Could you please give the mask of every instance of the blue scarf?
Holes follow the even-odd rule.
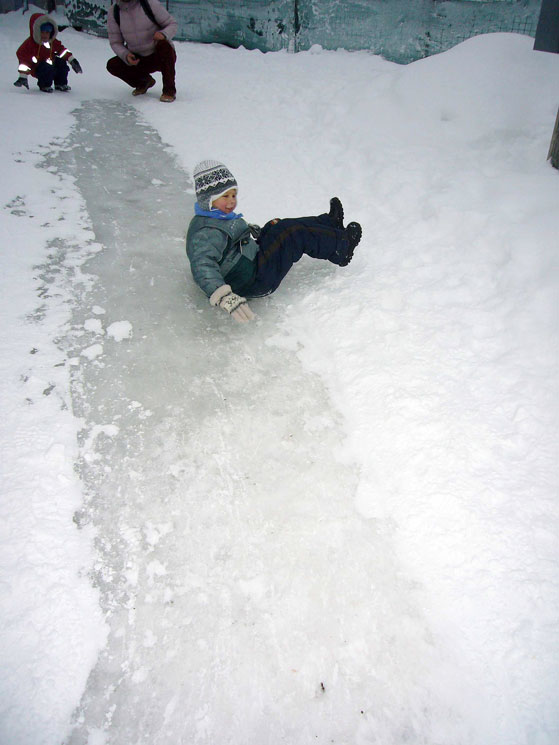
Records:
[[[209,211],[202,209],[199,205],[197,201],[195,204],[195,213],[196,215],[208,217],[223,220],[232,220],[237,218],[242,217],[242,213],[238,213],[232,212],[227,214],[217,209],[213,209]]]

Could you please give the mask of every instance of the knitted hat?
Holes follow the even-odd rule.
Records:
[[[193,175],[197,201],[201,208],[210,211],[212,202],[224,194],[231,189],[238,188],[236,180],[228,168],[223,164],[217,161],[211,160],[207,160],[201,162],[195,166]]]
[[[51,23],[45,22],[47,23],[43,23],[40,27],[41,32],[47,32],[52,34],[54,31],[54,27]]]

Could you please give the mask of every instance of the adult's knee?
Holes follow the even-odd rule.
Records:
[[[106,68],[109,73],[113,75],[118,75],[117,71],[120,65],[119,64],[121,61],[119,57],[115,56],[115,57],[109,59],[106,64]]]
[[[176,54],[175,50],[173,46],[169,40],[165,39],[166,40],[159,40],[157,43],[155,48],[156,54],[163,58],[172,60],[174,62],[176,58]]]

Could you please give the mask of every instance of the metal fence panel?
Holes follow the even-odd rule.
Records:
[[[293,37],[293,26],[292,22],[293,0],[245,0],[234,4],[227,0],[213,0],[209,3],[198,0],[169,0],[167,6],[170,13],[176,18],[180,29],[178,38],[191,41],[224,44],[234,47],[242,46],[263,51],[271,51],[289,47]]]
[[[367,49],[392,61],[405,63],[442,51],[472,36],[495,31],[506,31],[535,36],[541,0],[241,0],[233,4],[229,0],[162,0],[179,23],[178,40],[215,43],[271,51],[286,49],[293,51],[306,50],[316,43],[327,49],[344,48],[350,50]],[[111,0],[68,0],[66,13],[73,25],[96,34],[106,36],[106,15]]]

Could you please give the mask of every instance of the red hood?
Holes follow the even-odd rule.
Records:
[[[51,40],[56,38],[58,31],[58,27],[56,21],[51,16],[41,13],[34,13],[29,20],[30,37],[37,43],[40,43],[41,39],[40,32],[40,26],[44,23],[48,23],[52,24],[54,31],[51,36]]]

